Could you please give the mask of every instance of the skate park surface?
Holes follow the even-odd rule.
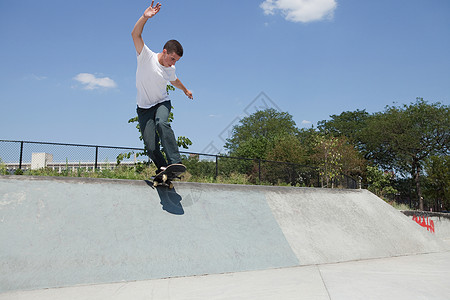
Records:
[[[433,233],[429,224],[403,214],[366,190],[351,190],[205,184],[177,182],[173,191],[163,187],[153,188],[150,182],[124,180],[15,176],[0,176],[0,299],[254,299],[450,299],[450,220],[444,216],[433,222]]]

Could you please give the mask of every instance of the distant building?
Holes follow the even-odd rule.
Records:
[[[22,163],[22,170],[36,170],[44,168],[49,168],[57,171],[60,173],[65,170],[69,170],[76,171],[79,169],[84,169],[89,171],[93,171],[95,167],[95,162],[57,162],[53,162],[53,155],[48,153],[32,153],[31,163]],[[114,170],[118,165],[114,162],[97,162],[97,169],[102,170],[107,169]],[[19,169],[19,163],[5,163],[6,168],[9,170],[15,170]],[[119,165],[133,166],[137,163],[136,154],[134,160],[135,161],[122,161]]]

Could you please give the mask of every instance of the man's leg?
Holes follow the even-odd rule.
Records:
[[[181,163],[181,157],[178,149],[178,145],[174,133],[168,120],[171,109],[171,103],[169,100],[158,105],[156,110],[155,121],[156,129],[159,135],[163,149],[166,155],[169,165],[172,164]]]
[[[167,163],[163,155],[160,150],[159,142],[159,138],[156,130],[155,119],[156,111],[157,107],[153,107],[148,109],[137,108],[138,119],[142,136],[149,156],[159,170],[162,167],[166,167]]]

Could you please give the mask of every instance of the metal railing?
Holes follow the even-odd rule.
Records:
[[[148,157],[136,155],[143,152],[144,148],[123,147],[77,144],[6,140],[0,140],[0,161],[11,173],[18,169],[25,170],[47,167],[61,170],[61,168],[83,168],[94,170],[105,168],[114,169],[118,164],[118,158],[121,154],[120,165],[132,166],[142,162]],[[233,157],[217,154],[210,154],[180,151],[184,157],[183,161],[187,166],[190,173],[214,178],[231,176],[236,173],[247,175],[253,183],[284,184],[313,187],[325,187],[318,168],[292,163],[249,158]],[[333,187],[355,189],[360,187],[357,181],[345,174],[332,179]],[[122,155],[127,152],[135,154],[130,156]],[[34,154],[44,154],[39,156]]]

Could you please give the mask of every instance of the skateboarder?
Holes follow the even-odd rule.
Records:
[[[143,139],[150,158],[155,164],[157,168],[157,173],[165,169],[168,165],[181,163],[181,157],[178,149],[178,145],[173,131],[168,120],[171,109],[171,103],[166,89],[168,82],[177,88],[182,90],[189,99],[193,99],[192,92],[185,87],[181,81],[177,77],[175,71],[175,63],[183,56],[183,49],[180,43],[175,40],[168,41],[164,46],[162,52],[156,53],[149,49],[143,40],[142,35],[145,24],[160,11],[161,7],[160,2],[155,5],[153,0],[151,5],[147,8],[135,25],[132,31],[132,36],[137,53],[137,69],[136,76],[137,98],[137,111],[140,128]],[[159,141],[161,141],[167,160],[167,162],[160,150]]]

